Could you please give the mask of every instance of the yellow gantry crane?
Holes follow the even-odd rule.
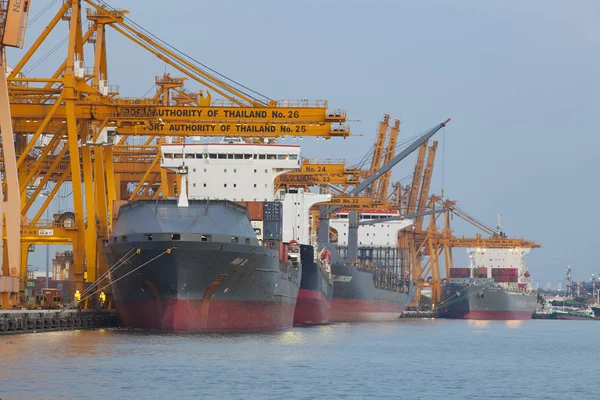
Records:
[[[9,47],[22,48],[27,24],[29,9],[29,0],[0,1],[0,126],[2,141],[3,172],[6,182],[4,182],[0,173],[0,231],[6,240],[0,240],[0,302],[8,308],[18,303],[19,281],[19,272],[21,265],[20,234],[20,220],[21,198],[19,194],[18,171],[17,167],[9,96],[6,75],[4,71],[7,70],[5,49]]]
[[[344,124],[346,117],[344,110],[329,109],[327,101],[279,101],[273,100],[210,71],[128,20],[126,10],[117,10],[90,0],[65,0],[46,28],[7,75],[3,93],[6,106],[10,101],[10,114],[2,114],[3,153],[1,166],[7,181],[4,185],[7,200],[17,212],[7,213],[3,239],[12,250],[7,276],[20,277],[19,292],[24,289],[28,251],[30,244],[67,244],[72,246],[74,262],[70,274],[78,290],[83,290],[84,274],[91,283],[108,268],[100,251],[108,237],[117,201],[143,197],[165,197],[174,195],[179,183],[177,176],[159,168],[159,147],[161,143],[182,141],[189,136],[208,137],[233,136],[252,141],[286,136],[347,137],[350,133]],[[108,43],[105,32],[111,29],[159,59],[182,75],[180,79],[166,75],[156,78],[157,92],[152,98],[120,98],[118,87],[110,84],[107,60]],[[60,22],[67,22],[69,29],[65,59],[50,77],[25,77],[23,70]],[[68,215],[59,215],[49,222],[41,218],[59,191],[66,183],[72,190],[73,208]],[[16,288],[11,286],[9,296],[2,296],[2,308],[18,303]],[[4,39],[10,39],[8,26],[15,26],[5,10]],[[186,80],[200,85],[203,89],[194,93],[183,86]],[[12,43],[21,43],[27,14],[21,13],[20,26],[23,32]],[[93,46],[93,61],[84,59],[84,49],[89,45]],[[34,213],[34,202],[46,190],[42,207]],[[16,148],[12,154],[9,144],[14,126]],[[14,232],[22,232],[20,250],[18,238],[15,247]],[[88,30],[83,28],[83,14],[89,22]],[[82,4],[90,6],[84,12]],[[28,4],[22,0],[14,3]]]

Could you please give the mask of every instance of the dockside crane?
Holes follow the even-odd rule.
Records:
[[[373,174],[368,177],[348,192],[349,196],[357,195],[367,188],[374,182],[422,145],[426,143],[434,134],[447,125],[450,119],[448,119],[434,127],[419,137],[391,160],[385,164]],[[356,261],[358,257],[358,212],[355,210],[349,210],[348,252],[347,255],[349,261]],[[329,216],[337,210],[344,206],[320,206],[320,217],[318,235],[318,243],[319,247],[327,247],[329,244]]]
[[[0,177],[0,232],[2,236],[0,240],[0,294],[1,308],[8,309],[18,305],[19,301],[19,271],[21,266],[20,221],[21,197],[19,193],[19,172],[17,166],[9,95],[6,74],[9,70],[5,62],[6,58],[6,47],[22,48],[26,31],[29,9],[29,0],[10,0],[0,2],[0,126],[2,142],[2,159],[4,168]]]
[[[18,197],[21,203],[6,221],[5,237],[9,246],[14,235],[7,233],[22,231],[21,260],[12,257],[9,272],[20,278],[19,291],[24,289],[27,267],[27,250],[31,244],[65,244],[73,246],[73,263],[70,275],[81,291],[85,281],[92,282],[107,269],[100,251],[109,234],[116,201],[142,196],[155,198],[173,196],[179,186],[178,177],[161,170],[158,164],[158,148],[163,141],[180,141],[189,136],[209,137],[224,136],[244,137],[250,140],[288,136],[346,137],[350,134],[344,110],[329,109],[327,101],[276,101],[206,70],[190,58],[175,51],[159,39],[128,19],[128,11],[114,9],[90,0],[65,0],[46,28],[7,76],[7,98],[11,105],[11,116],[1,120],[15,127],[16,141],[15,154],[11,154],[7,144],[13,140],[3,139],[2,171],[9,180],[8,199]],[[186,77],[155,80],[161,91],[151,98],[120,98],[118,86],[110,85],[106,60],[109,47],[106,31],[111,29],[156,57]],[[69,24],[66,58],[50,77],[31,77],[24,74],[25,68],[61,20]],[[72,187],[73,209],[67,217],[45,222],[40,218],[66,182]],[[47,193],[41,208],[33,218],[28,217],[35,201],[44,189]],[[90,42],[94,47],[92,69],[87,68],[83,50]],[[196,93],[187,90],[181,85],[184,78],[201,86],[203,90]],[[83,29],[82,14],[90,21],[89,29]],[[143,145],[131,143],[130,138],[143,138]],[[81,4],[90,5],[84,15]],[[132,196],[126,188],[136,186]],[[13,160],[16,166],[13,175],[10,164]],[[20,181],[11,180],[12,175],[18,176]],[[3,136],[9,131],[2,126]],[[22,0],[18,4],[29,4]]]

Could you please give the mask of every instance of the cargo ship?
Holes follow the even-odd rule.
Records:
[[[524,248],[510,249],[500,249],[470,248],[466,250],[469,254],[470,264],[469,268],[451,268],[449,278],[442,286],[442,301],[437,307],[440,316],[448,318],[465,319],[506,320],[520,320],[531,319],[537,305],[537,295],[531,288],[530,275],[525,266],[525,257],[530,250]]]
[[[117,314],[126,327],[189,332],[247,332],[283,329],[292,326],[302,272],[302,255],[297,242],[283,240],[283,215],[297,213],[296,209],[286,210],[284,202],[275,200],[274,181],[276,176],[299,168],[299,146],[249,144],[231,140],[221,143],[199,144],[166,144],[161,146],[161,167],[181,173],[181,186],[178,198],[136,201],[121,206],[115,219],[111,236],[104,250],[112,267],[110,275]]]
[[[283,224],[283,240],[292,243],[297,243],[300,248],[300,255],[303,261],[302,276],[294,316],[294,325],[310,325],[325,324],[329,321],[333,290],[333,284],[330,267],[329,251],[324,248],[319,250],[316,243],[316,237],[311,237],[313,222],[311,216],[310,209],[317,204],[331,200],[331,194],[318,194],[299,188],[295,189],[280,190],[276,195],[282,203],[285,210],[293,210],[286,214]]]
[[[411,220],[390,221],[377,224],[377,220],[398,216],[398,211],[375,210],[373,211],[361,211],[358,216],[359,221],[370,221],[374,224],[361,226],[358,230],[358,239],[357,260],[353,261],[349,260],[348,242],[349,230],[348,212],[341,211],[337,213],[337,217],[331,220],[331,227],[336,234],[335,239],[331,241],[337,245],[338,255],[332,264],[332,271],[334,283],[333,297],[330,322],[386,321],[398,319],[415,296],[416,290],[410,283],[408,266],[406,266],[403,249],[398,248],[396,244],[397,232],[413,224]]]
[[[307,245],[300,245],[300,251],[303,262],[303,269],[301,282],[294,317],[294,325],[312,325],[325,324],[330,321],[330,314],[333,295],[333,283],[330,264],[329,266],[329,250],[323,249],[315,258],[315,250],[313,246]]]

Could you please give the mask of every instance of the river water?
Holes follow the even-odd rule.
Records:
[[[600,383],[598,361],[600,321],[470,321],[437,319],[433,320],[404,320],[386,323],[334,324],[326,326],[302,328],[267,334],[169,334],[122,330],[79,331],[0,336],[0,399],[172,399],[310,399],[317,398],[340,399],[561,399],[600,399]]]

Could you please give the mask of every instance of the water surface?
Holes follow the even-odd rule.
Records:
[[[544,399],[599,398],[600,388],[597,361],[600,321],[466,321],[438,320],[404,320],[386,323],[337,324],[262,334],[169,334],[122,330],[58,332],[7,336],[0,336],[0,399],[46,399],[50,398],[103,399],[123,398],[136,399],[311,399],[315,398],[346,399],[400,398],[408,399]]]

